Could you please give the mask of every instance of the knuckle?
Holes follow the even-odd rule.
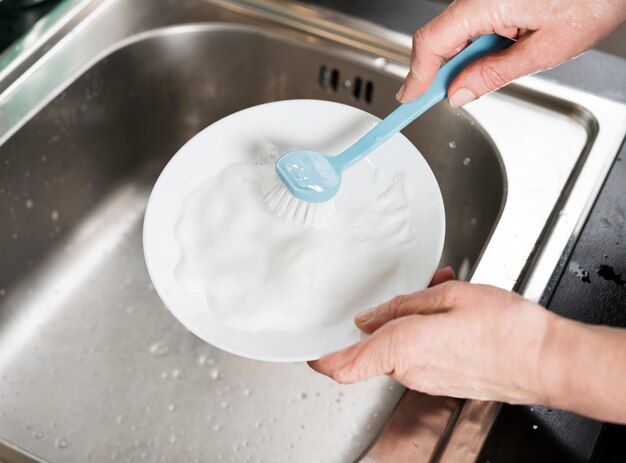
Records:
[[[508,83],[507,77],[492,64],[494,63],[486,62],[480,65],[479,71],[479,75],[485,87],[489,90],[494,90],[500,88]]]
[[[412,37],[412,44],[415,49],[420,48],[426,43],[425,38],[424,32],[423,28],[418,28]]]
[[[443,306],[452,307],[458,305],[467,289],[467,282],[452,281],[448,281],[441,285],[441,296],[442,300],[441,302]]]
[[[335,381],[340,384],[349,384],[351,381],[351,377],[350,372],[345,369],[340,369],[335,371],[331,374],[331,378]]]
[[[395,318],[396,317],[400,316],[404,313],[406,305],[407,295],[398,295],[391,299],[389,303],[388,310],[389,314]]]

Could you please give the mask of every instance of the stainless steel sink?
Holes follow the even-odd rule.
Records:
[[[183,143],[211,122],[240,109],[265,102],[290,98],[320,98],[352,104],[382,117],[395,106],[393,96],[406,70],[409,38],[330,12],[278,1],[156,0],[67,0],[56,13],[0,60],[0,243],[0,461],[350,461],[395,462],[459,458],[472,460],[491,424],[497,404],[460,401],[407,392],[386,377],[351,386],[337,385],[301,364],[270,364],[240,359],[212,348],[188,333],[164,308],[149,282],[141,249],[141,224],[148,195],[159,171]],[[454,266],[462,277],[517,290],[536,300],[549,282],[559,257],[573,238],[626,130],[626,110],[621,105],[535,79],[528,79],[459,111],[441,103],[404,131],[432,166],[444,195],[448,230],[442,263]]]

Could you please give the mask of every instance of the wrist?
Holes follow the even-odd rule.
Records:
[[[528,385],[528,400],[524,403],[530,403],[554,406],[553,399],[557,397],[560,386],[562,362],[562,343],[560,338],[568,327],[563,327],[563,322],[567,320],[540,306],[533,304],[528,310],[532,317],[532,323],[526,327],[530,334],[534,339],[531,349],[525,353],[526,359],[526,370],[521,372],[523,381]]]
[[[546,363],[551,362],[554,347],[552,341],[554,337],[553,332],[558,331],[559,317],[541,306],[525,300],[523,305],[516,310],[515,332],[509,343],[513,348],[503,361],[510,374],[512,379],[506,401],[510,403],[531,404],[547,404],[551,396],[552,386],[552,377],[546,377]]]
[[[572,410],[576,409],[576,403],[585,392],[581,376],[593,375],[593,371],[586,368],[594,362],[589,357],[589,351],[593,351],[592,327],[557,315],[550,312],[551,317],[541,351],[539,366],[539,375],[541,387],[541,394],[539,403],[557,408]]]
[[[564,340],[570,337],[570,328],[568,325],[567,320],[546,310],[546,324],[538,353],[537,364],[537,383],[539,387],[537,393],[537,398],[536,402],[548,406],[557,406],[558,400],[562,395],[563,373],[568,369],[564,364],[565,359],[564,352],[565,347]]]

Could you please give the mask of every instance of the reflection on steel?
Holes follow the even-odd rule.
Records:
[[[360,461],[364,463],[374,463],[392,461],[399,463],[410,463],[430,460],[432,456],[437,454],[442,438],[453,421],[457,412],[461,409],[459,401],[454,398],[429,396],[419,392],[407,390],[399,402],[395,411],[381,432],[378,438]]]

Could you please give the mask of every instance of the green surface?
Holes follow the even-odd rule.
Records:
[[[39,38],[46,35],[79,1],[73,0],[49,0],[32,7],[16,9],[0,9],[0,57],[0,71],[4,70],[26,50],[37,42]]]

